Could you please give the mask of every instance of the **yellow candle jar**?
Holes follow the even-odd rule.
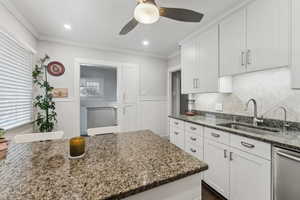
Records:
[[[84,156],[85,150],[85,138],[83,137],[76,137],[71,139],[70,140],[70,157],[73,158],[80,158]]]

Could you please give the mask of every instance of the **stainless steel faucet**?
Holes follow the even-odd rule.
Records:
[[[289,127],[289,125],[287,121],[287,109],[285,107],[281,106],[276,110],[281,110],[279,109],[283,110],[284,116],[283,131],[284,132],[286,132],[288,127]]]
[[[253,124],[255,126],[257,126],[259,122],[263,122],[263,120],[258,118],[257,105],[257,103],[255,99],[251,98],[251,100],[250,98],[246,104],[246,110],[248,110],[249,103],[252,102],[254,107],[254,111]]]

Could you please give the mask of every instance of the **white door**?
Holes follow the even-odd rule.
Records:
[[[196,57],[196,44],[195,40],[190,42],[182,45],[181,48],[181,61],[182,73],[181,71],[182,77],[182,93],[184,94],[195,93],[196,84],[198,77],[196,76],[197,72]]]
[[[230,163],[230,200],[271,200],[271,162],[267,160],[261,158],[232,148],[231,150],[232,154],[232,159]]]
[[[204,142],[204,161],[208,164],[209,168],[204,174],[204,181],[221,194],[228,199],[229,195],[229,161],[228,156],[229,154],[228,147],[225,145],[205,139]]]
[[[196,81],[196,92],[199,93],[214,92],[218,92],[219,70],[219,43],[218,39],[219,37],[219,33],[218,26],[214,26],[214,27],[201,34],[201,35],[198,39],[198,43],[196,47],[196,60],[197,66],[197,70],[193,72],[198,76],[198,81]]]
[[[138,100],[139,86],[139,70],[138,66],[132,65],[126,65],[128,66],[123,66],[122,75],[122,79],[121,86],[123,91],[122,96],[123,105],[124,104],[136,104]]]
[[[247,6],[247,39],[248,59],[247,70],[250,71],[262,70],[268,68],[272,68],[282,66],[287,66],[289,63],[289,58],[288,54],[289,50],[289,29],[290,9],[289,11],[290,0],[256,0]]]
[[[246,48],[246,10],[242,9],[232,15],[228,17],[220,23],[220,76],[226,76],[238,74],[242,73],[246,71],[246,62],[245,58]]]

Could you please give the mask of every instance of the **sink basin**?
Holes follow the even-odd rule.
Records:
[[[237,130],[245,131],[247,132],[259,134],[265,134],[276,133],[281,132],[277,129],[274,129],[265,127],[261,127],[255,126],[249,124],[235,123],[227,123],[225,124],[219,124],[217,125],[221,126],[234,129]]]

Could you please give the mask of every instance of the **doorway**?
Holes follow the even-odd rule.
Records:
[[[177,71],[171,72],[171,113],[176,115],[183,114],[188,110],[188,95],[186,94],[182,94],[181,91],[181,71],[179,70]]]
[[[84,136],[88,135],[88,130],[95,130],[95,128],[97,132],[104,132],[108,130],[113,131],[119,131],[118,101],[118,68],[115,66],[107,66],[85,65],[80,65],[80,127],[81,125],[80,135]]]

